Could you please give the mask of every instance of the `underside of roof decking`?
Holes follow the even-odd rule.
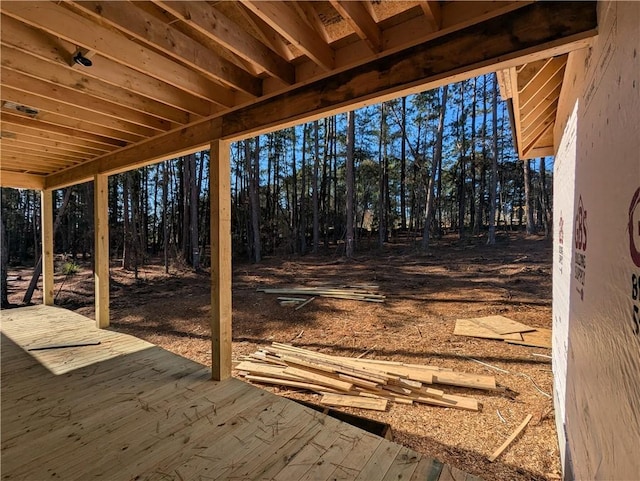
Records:
[[[480,74],[505,70],[526,100],[520,102],[518,140],[522,154],[549,152],[555,104],[562,80],[557,57],[587,45],[597,29],[595,2],[463,2],[453,1],[353,2],[349,1],[293,2],[271,1],[211,2],[154,0],[150,2],[2,2],[1,64],[1,186],[53,188],[89,180],[93,175],[115,173],[203,148],[213,139],[233,140],[440,85]]]

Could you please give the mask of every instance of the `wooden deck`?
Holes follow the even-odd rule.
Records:
[[[477,478],[391,442],[235,379],[219,382],[210,381],[210,369],[131,336],[95,328],[93,321],[64,309],[41,306],[2,311],[1,471],[3,480],[156,480],[160,481],[269,479],[286,481],[299,480],[388,480],[473,481]],[[99,345],[70,348],[28,351],[32,348],[55,344],[70,344],[100,340]]]

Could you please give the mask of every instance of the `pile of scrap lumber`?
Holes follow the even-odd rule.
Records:
[[[455,325],[454,334],[458,335],[490,339],[502,340],[508,343],[534,347],[551,348],[551,330],[549,329],[531,327],[503,316],[488,316],[483,318],[461,319],[457,320]]]
[[[278,289],[262,288],[257,289],[258,292],[263,292],[269,294],[277,294],[281,296],[310,296],[313,298],[320,297],[353,300],[383,303],[386,297],[375,292],[379,286],[365,285],[352,285],[354,286],[330,287],[302,287]],[[297,305],[310,302],[309,298],[291,297],[279,297],[278,299],[282,305],[292,304]]]
[[[496,384],[495,378],[491,376],[464,373],[428,365],[409,364],[398,362],[333,356],[299,348],[287,344],[273,343],[271,347],[261,349],[242,360],[236,367],[240,374],[250,381],[309,390],[323,395],[320,403],[329,406],[344,406],[385,411],[389,401],[404,404],[420,403],[474,411],[481,410],[481,404],[475,399],[464,396],[444,393],[443,386],[455,386],[493,391],[502,390]]]

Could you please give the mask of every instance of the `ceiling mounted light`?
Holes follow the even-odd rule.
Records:
[[[88,58],[83,55],[82,51],[78,50],[74,56],[73,55],[73,60],[75,63],[85,67],[91,67],[92,65],[92,61]]]

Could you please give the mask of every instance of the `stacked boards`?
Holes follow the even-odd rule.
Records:
[[[464,373],[429,365],[408,364],[399,362],[342,357],[323,354],[285,344],[274,343],[271,347],[261,349],[242,360],[236,367],[240,375],[253,382],[297,388],[322,394],[321,404],[334,407],[344,406],[385,411],[389,402],[411,405],[417,403],[474,411],[481,410],[481,405],[475,398],[445,393],[446,385],[493,391],[501,390],[497,385],[493,376]]]
[[[453,334],[474,337],[501,340],[513,344],[535,347],[551,348],[551,329],[536,328],[529,326],[502,316],[488,316],[480,318],[462,319],[457,320]]]
[[[268,294],[277,294],[281,296],[306,296],[330,298],[372,302],[383,303],[386,297],[375,292],[379,286],[363,285],[353,285],[355,286],[331,287],[300,287],[279,289],[263,288],[257,289],[258,292],[262,292]],[[277,299],[282,302],[291,301],[292,305],[298,302],[305,302],[307,298],[292,297],[286,298],[281,298]]]

